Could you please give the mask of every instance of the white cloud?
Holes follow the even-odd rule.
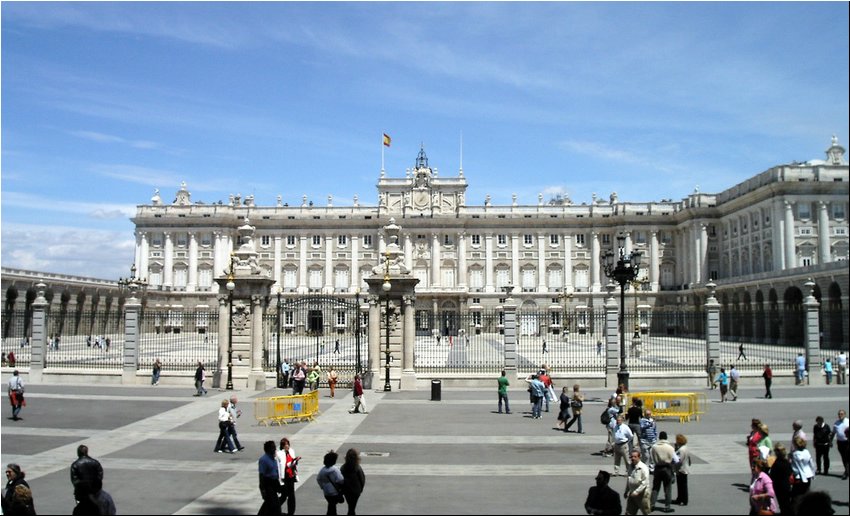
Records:
[[[134,148],[148,150],[160,148],[160,145],[155,142],[144,140],[132,140],[117,136],[93,131],[70,131],[69,134],[80,138],[102,143],[115,143],[128,145]]]
[[[82,202],[76,202],[50,198],[28,193],[3,191],[2,203],[6,206],[31,209],[36,205],[39,210],[46,211],[62,212],[72,214],[85,215],[99,220],[129,218],[136,215],[136,206],[131,204],[117,204]]]
[[[2,249],[0,255],[4,267],[77,275],[111,280],[127,275],[134,258],[135,241],[132,235],[119,231],[109,231],[58,226],[47,226],[24,224],[2,224]]]

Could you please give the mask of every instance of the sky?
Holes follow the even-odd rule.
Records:
[[[299,2],[80,3],[4,2],[0,5],[2,144],[0,175],[0,260],[1,266],[109,279],[127,276],[134,257],[133,217],[136,205],[149,203],[156,188],[168,203],[184,180],[194,201],[227,202],[229,194],[254,195],[257,205],[275,205],[277,196],[299,206],[303,195],[323,207],[331,194],[335,206],[376,204],[383,132],[393,137],[384,155],[387,177],[403,177],[422,146],[441,176],[456,176],[461,165],[468,182],[467,205],[482,205],[489,194],[494,204],[536,204],[539,195],[567,194],[577,205],[616,191],[621,202],[680,200],[695,189],[716,194],[778,164],[824,158],[832,136],[848,145],[848,2],[715,3]]]

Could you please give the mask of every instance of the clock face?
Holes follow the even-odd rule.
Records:
[[[426,191],[418,191],[413,193],[413,204],[414,208],[422,210],[428,208],[430,201],[430,194]]]

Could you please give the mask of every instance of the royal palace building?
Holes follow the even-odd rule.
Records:
[[[539,194],[537,204],[493,205],[488,195],[482,206],[467,204],[467,181],[462,168],[456,176],[446,176],[430,165],[423,148],[403,177],[391,177],[381,171],[377,184],[377,204],[363,205],[356,196],[350,205],[336,207],[331,196],[323,207],[304,197],[297,207],[283,203],[280,195],[273,206],[256,205],[252,196],[231,195],[227,201],[210,204],[193,202],[187,184],[182,184],[171,202],[164,201],[157,190],[149,204],[139,205],[134,219],[136,242],[134,261],[138,277],[147,281],[146,305],[181,311],[215,309],[220,279],[229,272],[231,253],[240,246],[238,227],[252,225],[259,267],[273,280],[272,293],[289,298],[319,294],[349,299],[368,288],[365,281],[379,263],[387,245],[383,228],[393,220],[401,227],[399,244],[403,250],[403,265],[418,282],[416,289],[417,332],[453,332],[451,314],[467,314],[499,308],[510,285],[519,309],[551,315],[532,319],[519,331],[526,334],[556,333],[570,328],[560,314],[602,306],[608,281],[599,259],[622,241],[624,253],[642,252],[641,273],[628,292],[635,310],[648,312],[661,307],[700,307],[709,280],[717,284],[718,299],[729,308],[760,310],[760,306],[802,303],[804,281],[814,278],[818,300],[834,308],[848,307],[848,165],[843,148],[834,136],[824,159],[777,165],[719,193],[692,192],[682,199],[639,202],[620,200],[616,193],[580,205],[563,196],[548,200]],[[846,321],[828,331],[846,347]],[[17,277],[4,270],[4,292],[7,308],[9,283]],[[74,303],[75,294],[63,301]]]

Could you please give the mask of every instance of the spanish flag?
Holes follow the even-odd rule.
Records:
[[[391,137],[385,133],[383,133],[383,145],[387,147],[390,147],[391,143]]]

